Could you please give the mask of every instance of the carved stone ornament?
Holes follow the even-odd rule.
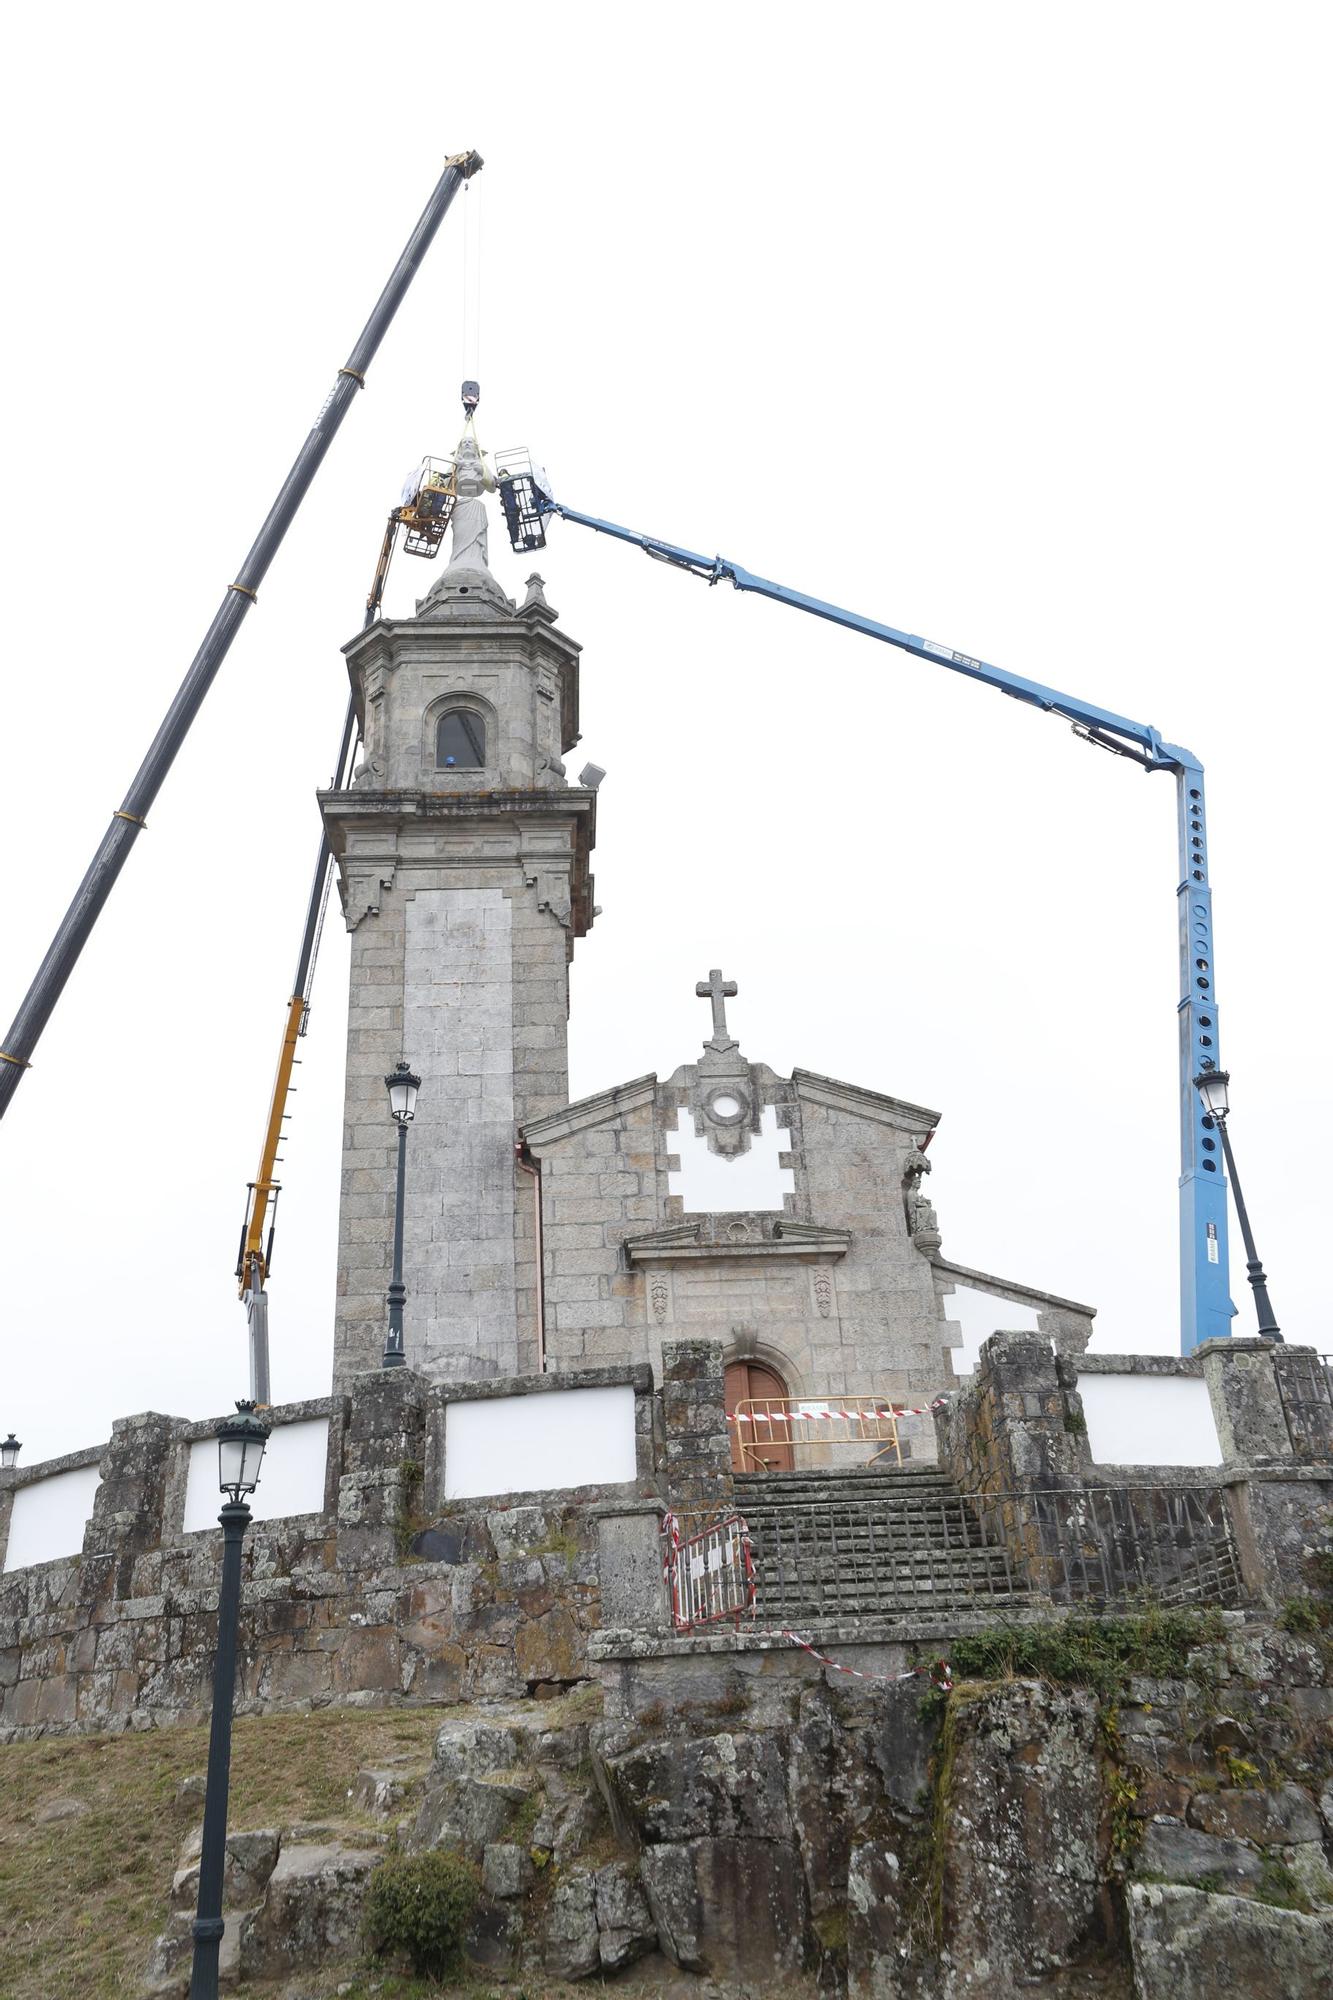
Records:
[[[538,909],[552,914],[565,929],[570,929],[572,922],[571,890],[568,875],[555,870],[539,869],[538,873],[526,877],[527,885],[537,887]]]
[[[908,1234],[916,1248],[927,1256],[933,1256],[941,1249],[942,1241],[936,1211],[924,1193],[924,1177],[932,1172],[932,1163],[919,1151],[912,1155],[904,1169],[903,1190],[905,1215]]]
[[[345,923],[348,931],[354,931],[366,916],[379,916],[383,892],[393,886],[395,871],[393,863],[344,861],[342,873]]]
[[[649,1303],[651,1315],[656,1324],[661,1325],[666,1321],[669,1304],[669,1285],[665,1273],[655,1273],[649,1282]]]
[[[813,1275],[812,1284],[816,1310],[820,1317],[827,1319],[831,1316],[833,1291],[831,1274],[826,1270],[818,1268]]]

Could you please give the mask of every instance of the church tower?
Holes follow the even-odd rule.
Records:
[[[561,756],[578,742],[578,646],[560,631],[534,575],[518,608],[488,570],[482,468],[469,439],[459,450],[451,562],[409,620],[377,622],[345,648],[365,754],[349,790],[320,795],[352,946],[335,1339],[335,1385],[381,1363],[395,1196],[396,1139],[383,1079],[402,1057],[423,1079],[408,1143],[404,1243],[407,1364],[434,1379],[468,1379],[537,1369],[539,1279],[532,1181],[515,1160],[518,1128],[567,1104],[568,968],[575,940],[590,927],[596,792],[568,784]]]

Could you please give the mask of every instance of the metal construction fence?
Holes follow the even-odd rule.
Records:
[[[685,1631],[731,1619],[737,1623],[754,1615],[756,1599],[755,1575],[748,1527],[743,1517],[734,1513],[699,1524],[694,1517],[670,1513],[663,1518],[664,1573],[674,1629]]]
[[[1238,1605],[1245,1594],[1226,1497],[1220,1487],[1126,1486],[988,1495],[939,1492],[885,1499],[802,1496],[799,1506],[755,1507],[751,1517],[667,1516],[665,1565],[673,1623],[679,1631],[728,1619],[796,1622],[901,1617],[1056,1603],[1092,1609]]]
[[[895,1407],[882,1396],[839,1396],[831,1403],[809,1398],[748,1398],[739,1400],[727,1420],[733,1431],[741,1469],[761,1472],[777,1462],[792,1463],[796,1448],[806,1446],[823,1448],[801,1455],[819,1463],[833,1447],[851,1447],[868,1466],[887,1461],[902,1465],[899,1418],[923,1414]]]

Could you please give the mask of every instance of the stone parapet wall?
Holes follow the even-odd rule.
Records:
[[[321,1415],[330,1424],[324,1506],[307,1514],[254,1522],[245,1541],[238,1705],[242,1711],[338,1701],[446,1700],[518,1695],[583,1676],[588,1636],[600,1623],[599,1540],[619,1513],[646,1518],[637,1538],[655,1535],[655,1512],[673,1496],[661,1407],[647,1369],[581,1370],[564,1376],[470,1385],[431,1384],[404,1368],[358,1378],[351,1395],[272,1411],[275,1427]],[[34,1731],[143,1726],[207,1713],[216,1633],[220,1533],[182,1530],[191,1446],[214,1427],[151,1414],[119,1421],[100,1457],[101,1478],[81,1553],[0,1577],[0,1739]],[[633,1391],[635,1477],[616,1484],[523,1492],[521,1464],[500,1467],[496,1483],[513,1489],[494,1497],[446,1503],[446,1416],[449,1403],[532,1390],[555,1402],[563,1391],[608,1386]],[[84,1452],[56,1462],[56,1470],[91,1461]],[[32,1467],[20,1479],[31,1486],[47,1468]],[[6,1473],[6,1500],[20,1481]]]
[[[1060,1519],[1073,1520],[1075,1498],[1095,1488],[1154,1488],[1169,1498],[1211,1487],[1222,1491],[1245,1590],[1254,1601],[1274,1607],[1309,1588],[1310,1560],[1333,1561],[1333,1455],[1324,1442],[1333,1425],[1323,1368],[1314,1350],[1243,1338],[1208,1342],[1190,1358],[1104,1357],[1093,1363],[1057,1355],[1039,1334],[1001,1332],[983,1343],[974,1376],[935,1416],[939,1461],[965,1495],[1045,1498],[1041,1531],[1034,1540],[1021,1504],[995,1510],[1012,1555],[1037,1592],[1046,1592],[1064,1560],[1057,1542]],[[1095,1373],[1099,1370],[1175,1379],[1203,1374],[1223,1459],[1215,1472],[1197,1467],[1093,1465],[1078,1382],[1078,1372]],[[1065,1494],[1071,1503],[1061,1514],[1050,1498]]]

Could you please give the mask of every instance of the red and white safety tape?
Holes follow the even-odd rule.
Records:
[[[879,1674],[852,1667],[837,1661],[817,1650],[810,1642],[794,1631],[785,1628],[778,1631],[756,1632],[748,1636],[775,1641],[780,1640],[797,1646],[825,1667],[849,1676],[866,1681],[894,1683],[927,1675],[934,1686],[947,1693],[953,1688],[951,1667],[948,1659],[942,1659],[895,1674]]]
[[[882,1420],[908,1416],[930,1416],[948,1400],[942,1395],[927,1406],[887,1406],[875,1409],[843,1410],[806,1406],[794,1411],[775,1411],[759,1414],[747,1411],[727,1413],[727,1423],[781,1424],[811,1420]]]

